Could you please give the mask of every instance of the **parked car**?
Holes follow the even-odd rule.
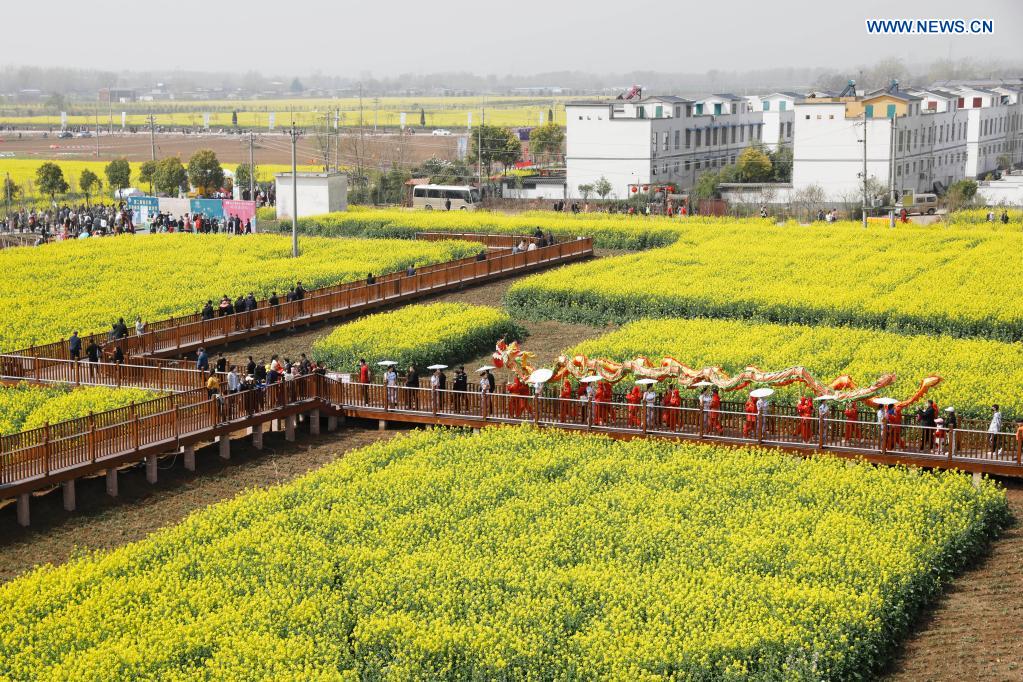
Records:
[[[57,137],[60,139],[68,139],[73,137],[73,133],[70,132],[65,130],[60,132]]]
[[[435,136],[451,136],[452,134],[450,130],[444,129],[434,129],[431,134]]]
[[[77,135],[77,137],[82,138],[87,138],[92,137],[92,132],[87,130],[83,130],[85,131],[80,131]]]
[[[904,207],[908,214],[926,214],[931,215],[935,214],[938,208],[938,200],[937,195],[929,193],[923,194],[908,194],[898,201],[895,206],[896,212],[900,212]]]

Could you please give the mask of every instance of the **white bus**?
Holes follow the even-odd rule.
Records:
[[[480,193],[478,189],[470,186],[430,185],[417,185],[413,188],[412,205],[413,209],[436,210],[475,210],[480,203]]]

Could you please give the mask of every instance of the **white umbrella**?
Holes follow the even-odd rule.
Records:
[[[944,411],[949,412],[955,412],[955,408],[952,406],[946,407]]]
[[[705,387],[713,385],[712,382],[706,381],[707,380],[702,380],[693,384],[690,386],[695,387]]]
[[[382,361],[378,361],[380,362],[376,363],[380,366],[390,367],[398,364],[396,361],[386,360]]]
[[[834,400],[838,397],[834,395],[821,395],[823,396],[818,396],[813,399],[815,401],[821,401]]]
[[[756,398],[767,397],[772,395],[775,393],[774,389],[765,387],[756,389],[750,392],[751,396]]]
[[[545,383],[551,379],[553,375],[553,371],[548,368],[541,368],[536,370],[532,373],[526,383],[540,384]]]
[[[635,384],[640,385],[649,385],[656,384],[657,380],[650,378],[643,378],[635,381]]]
[[[873,399],[876,404],[883,405],[892,405],[897,404],[900,400],[890,397],[879,397]]]
[[[495,369],[497,368],[494,366],[488,365],[484,365],[475,370],[478,372],[482,372]]]
[[[448,366],[443,364],[435,364],[427,367],[427,369],[432,370],[439,370],[437,369],[443,370],[448,368]]]
[[[590,375],[579,379],[579,383],[591,383],[601,381],[602,377],[595,375]]]

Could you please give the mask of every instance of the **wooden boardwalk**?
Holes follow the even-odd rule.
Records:
[[[933,444],[933,429],[907,425],[894,430],[872,421],[804,418],[778,413],[756,419],[731,408],[712,413],[693,407],[640,407],[619,403],[597,403],[543,396],[526,398],[500,393],[486,396],[479,393],[339,382],[323,376],[309,375],[212,400],[199,388],[101,414],[0,438],[0,499],[18,498],[18,522],[28,525],[30,493],[62,484],[66,509],[74,509],[74,480],[105,471],[108,492],[116,496],[118,467],[144,461],[149,479],[155,482],[158,458],[183,453],[186,468],[195,469],[195,446],[219,441],[221,457],[229,457],[231,435],[250,435],[258,448],[269,423],[283,421],[286,438],[294,439],[298,415],[303,414],[312,434],[319,434],[323,417],[331,431],[341,418],[373,419],[383,428],[390,422],[475,428],[496,425],[531,425],[626,438],[647,437],[738,446],[753,445],[805,455],[826,454],[886,464],[901,464],[1018,477],[1023,476],[1020,448],[1011,434],[991,435],[981,430],[959,429],[953,432],[939,451]]]

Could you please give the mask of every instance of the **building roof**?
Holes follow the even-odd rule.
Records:
[[[673,95],[651,95],[641,99],[640,102],[653,101],[658,101],[675,104],[693,103],[693,100]]]
[[[609,99],[607,100],[577,100],[565,102],[564,106],[569,107],[573,106],[590,107],[604,106],[605,107],[615,102],[624,101],[622,100],[613,100]]]
[[[862,97],[864,101],[877,98],[884,96],[888,96],[907,101],[916,101],[922,98],[915,95],[909,94],[908,92],[899,90],[892,90],[886,88],[867,93]]]
[[[746,98],[730,93],[716,93],[710,96],[727,100],[734,101],[744,100]]]
[[[962,86],[957,86],[956,90],[963,91],[969,91],[992,95],[997,95],[1001,94],[989,89],[981,87],[964,85]]]

